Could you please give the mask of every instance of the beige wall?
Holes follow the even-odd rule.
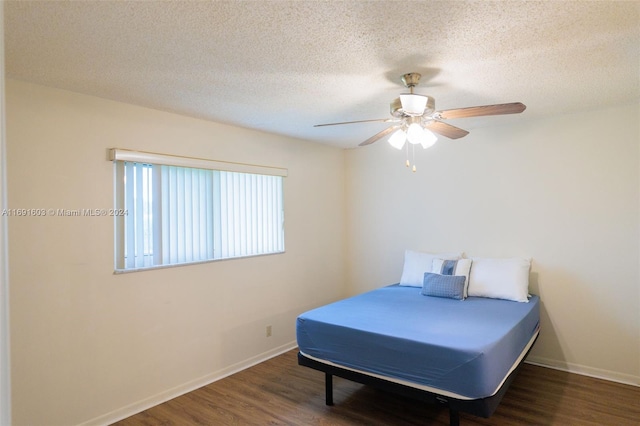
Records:
[[[466,138],[456,141],[442,140],[429,150],[416,152],[418,172],[413,174],[404,167],[405,154],[382,142],[365,149],[347,151],[349,293],[355,293],[399,281],[405,249],[432,251],[464,250],[469,256],[490,257],[528,256],[533,258],[530,291],[540,295],[542,300],[542,332],[529,360],[588,374],[640,384],[639,175],[639,106],[631,105],[528,121],[525,113],[516,125],[474,129]]]
[[[11,350],[13,381],[13,424],[18,425],[68,425],[88,422],[106,423],[292,347],[295,343],[295,317],[305,310],[339,298],[345,295],[344,153],[340,149],[204,121],[21,82],[7,80],[7,130],[9,207],[57,209],[108,208],[113,206],[113,166],[106,158],[108,148],[115,147],[283,167],[290,171],[285,181],[286,253],[282,254],[118,275],[113,274],[113,219],[108,217],[10,217]],[[265,337],[265,326],[273,325],[273,337]]]

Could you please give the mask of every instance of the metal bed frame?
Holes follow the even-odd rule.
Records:
[[[524,361],[537,340],[537,335],[526,354],[511,373],[507,377],[503,384],[494,395],[484,398],[470,400],[458,399],[379,378],[360,372],[317,361],[307,357],[302,353],[298,351],[298,364],[320,371],[325,373],[325,399],[326,405],[333,406],[333,375],[352,381],[421,401],[433,404],[443,405],[449,408],[450,426],[460,426],[459,413],[463,412],[486,418],[490,417],[495,411]]]

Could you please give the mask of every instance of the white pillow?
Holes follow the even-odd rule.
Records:
[[[468,294],[469,276],[472,264],[472,259],[455,259],[455,264],[452,271],[447,271],[445,267],[445,261],[451,259],[445,259],[437,258],[433,260],[431,273],[433,273],[446,275],[463,276],[465,277],[465,281],[463,293],[463,298],[466,298]]]
[[[423,287],[424,275],[425,272],[432,272],[432,267],[433,259],[437,258],[449,260],[454,260],[462,257],[462,253],[447,253],[433,254],[406,250],[405,253],[403,270],[400,282],[400,286]]]
[[[523,258],[505,258],[501,259],[481,258],[472,258],[473,263],[469,277],[468,296],[472,296],[503,299],[511,300],[521,302],[528,302],[528,284],[531,260]]]

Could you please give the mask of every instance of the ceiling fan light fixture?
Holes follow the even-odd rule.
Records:
[[[399,150],[401,150],[403,147],[407,138],[407,136],[403,129],[399,129],[393,133],[389,138],[388,141],[391,146]]]
[[[421,116],[424,112],[429,98],[427,96],[415,94],[400,94],[400,100],[403,111],[406,115],[413,116]]]

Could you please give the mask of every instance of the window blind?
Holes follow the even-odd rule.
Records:
[[[134,161],[122,160],[123,156],[113,156],[115,167],[115,207],[124,210],[126,215],[116,217],[116,248],[115,257],[116,271],[135,270],[163,266],[284,252],[283,170],[286,176],[286,168],[274,175],[150,163],[139,160],[158,158],[133,156]],[[271,171],[276,168],[266,168]]]

